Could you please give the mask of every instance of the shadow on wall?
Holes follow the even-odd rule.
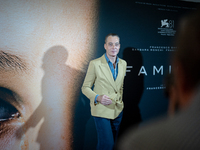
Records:
[[[90,100],[84,95],[83,95],[81,91],[79,92],[81,93],[79,99],[76,104],[75,107],[75,114],[73,120],[74,118],[73,141],[73,149],[76,150],[82,150],[95,149],[96,147],[97,141],[97,137],[96,130],[93,118],[91,115],[90,108]],[[80,84],[82,87],[83,79],[82,82]],[[84,75],[85,77],[85,74]]]
[[[41,126],[38,132],[37,142],[40,146],[40,150],[53,149],[58,146],[59,143],[63,142],[62,144],[71,143],[71,141],[68,141],[67,137],[72,137],[71,129],[72,123],[71,117],[73,106],[79,96],[78,92],[80,89],[80,82],[83,77],[83,72],[72,68],[66,65],[66,62],[68,57],[68,53],[66,49],[62,46],[54,46],[47,51],[44,56],[43,59],[42,69],[44,70],[44,74],[41,85],[42,101],[30,117],[25,123],[24,125],[19,128],[16,134],[19,139],[22,139],[23,137],[30,128],[35,128],[39,123],[43,119]],[[76,75],[76,77],[72,78],[70,77]],[[70,91],[74,91],[71,94]],[[67,81],[68,85],[67,83],[63,81]]]
[[[141,53],[134,48],[132,47],[128,47],[124,49],[123,54],[123,58],[127,63],[127,69],[126,76],[124,82],[124,89],[123,96],[124,106],[123,117],[122,122],[120,128],[119,137],[129,128],[133,126],[137,126],[142,121],[140,111],[139,106],[138,106],[142,96],[144,89],[144,76],[142,75],[138,76],[138,73],[142,65],[143,65],[143,61]]]

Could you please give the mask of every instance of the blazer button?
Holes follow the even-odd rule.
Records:
[[[114,93],[117,94],[117,92]]]

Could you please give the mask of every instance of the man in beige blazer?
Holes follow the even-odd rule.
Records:
[[[106,36],[105,41],[104,47],[107,52],[101,57],[91,61],[89,65],[85,79],[82,87],[82,91],[84,95],[90,99],[91,114],[94,118],[95,123],[97,131],[98,139],[97,149],[101,150],[105,149],[112,150],[116,141],[122,117],[122,111],[124,106],[122,101],[123,87],[123,83],[126,71],[126,67],[127,65],[125,61],[117,57],[118,51],[119,53],[120,45],[119,36],[111,33]]]

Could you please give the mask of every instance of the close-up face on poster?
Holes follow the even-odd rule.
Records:
[[[97,12],[97,1],[88,0],[78,1],[65,0],[53,1],[41,1],[10,0],[6,1],[0,1],[0,68],[0,139],[0,149],[67,149],[71,147],[72,129],[72,120],[73,114],[72,110],[77,99],[80,83],[85,66],[93,53],[96,29],[95,25]]]
[[[97,141],[97,136],[93,118],[91,117],[90,108],[90,100],[85,97],[80,90],[90,61],[103,55],[106,51],[104,48],[105,36],[110,33],[115,33],[119,35],[120,39],[120,46],[118,57],[123,59],[127,62],[126,75],[124,81],[124,119],[121,125],[122,130],[120,134],[127,128],[132,125],[137,124],[166,113],[167,112],[168,100],[164,97],[163,92],[165,88],[163,81],[165,74],[170,73],[173,67],[170,61],[170,55],[176,48],[173,44],[173,40],[176,34],[178,22],[179,18],[187,12],[196,8],[195,3],[178,1],[176,2],[160,2],[156,0],[149,2],[133,0],[122,1],[88,0],[44,0],[40,1],[34,0],[0,0],[0,150],[33,150],[95,149]]]

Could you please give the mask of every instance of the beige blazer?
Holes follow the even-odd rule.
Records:
[[[119,58],[118,69],[118,75],[115,81],[114,82],[113,76],[108,64],[104,55],[101,57],[91,61],[88,68],[87,72],[82,88],[82,93],[87,97],[90,99],[91,113],[92,116],[101,117],[103,118],[114,119],[118,116],[123,109],[124,105],[122,100],[123,88],[123,83],[126,71],[127,62]],[[112,104],[108,105],[105,106],[98,102],[96,105],[94,102],[95,98],[97,94],[100,95],[106,95],[112,100]],[[94,86],[92,91],[92,88],[93,84]]]

